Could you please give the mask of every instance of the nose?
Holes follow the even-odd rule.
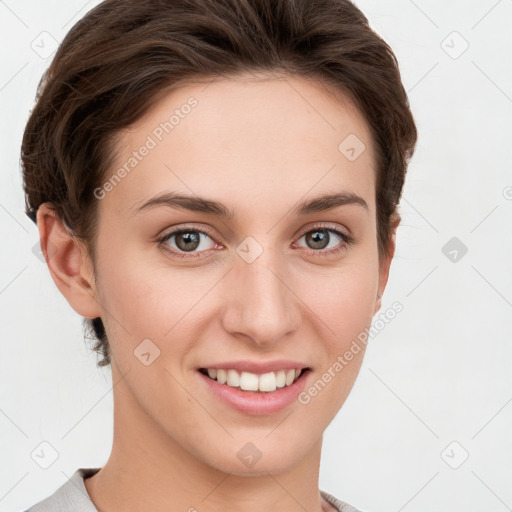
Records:
[[[236,258],[233,269],[228,274],[224,283],[226,287],[226,302],[223,309],[223,325],[227,332],[236,337],[248,339],[259,346],[271,348],[284,337],[297,330],[300,322],[300,300],[294,292],[293,280],[282,259],[273,251],[266,248],[258,258],[250,263],[242,258]]]

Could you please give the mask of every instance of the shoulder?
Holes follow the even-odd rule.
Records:
[[[88,494],[83,479],[96,473],[101,468],[78,468],[74,474],[51,495],[35,504],[23,512],[67,512],[72,509],[75,512],[98,512],[91,500]]]
[[[332,495],[324,491],[320,490],[321,495],[332,505],[340,512],[362,512],[358,509],[357,509],[349,504],[338,499]]]

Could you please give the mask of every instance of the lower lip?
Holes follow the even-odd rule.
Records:
[[[272,392],[264,392],[244,391],[239,388],[232,387],[225,384],[221,384],[198,371],[199,375],[213,393],[221,400],[237,410],[246,414],[257,415],[268,415],[279,411],[291,405],[296,399],[305,386],[310,370],[306,370],[289,386],[278,388]]]

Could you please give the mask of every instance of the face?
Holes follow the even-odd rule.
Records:
[[[378,260],[375,194],[375,161],[369,131],[361,114],[342,95],[337,102],[322,86],[301,78],[242,77],[192,84],[162,96],[141,120],[119,135],[110,181],[97,191],[100,219],[96,250],[96,296],[110,342],[114,383],[123,375],[115,400],[170,442],[209,466],[240,475],[284,470],[296,464],[321,440],[322,434],[344,402],[360,369],[364,350],[359,350],[341,370],[337,364],[377,311],[377,296],[387,275]],[[210,379],[201,368],[247,371],[243,386],[278,385],[280,369],[306,368],[294,384],[266,392],[244,391]],[[250,468],[237,454],[242,449],[263,454],[259,462]],[[172,201],[146,202],[165,193]],[[276,372],[255,382],[253,374],[269,373]],[[237,384],[234,372],[226,372],[231,384]],[[317,199],[337,195],[334,201]]]

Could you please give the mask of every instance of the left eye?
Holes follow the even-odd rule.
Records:
[[[317,228],[304,234],[299,240],[305,239],[309,249],[320,250],[325,250],[329,253],[329,250],[337,247],[340,241],[347,243],[349,241],[346,235],[336,230],[324,228]],[[334,244],[330,245],[331,241]],[[330,234],[333,233],[334,237]]]

